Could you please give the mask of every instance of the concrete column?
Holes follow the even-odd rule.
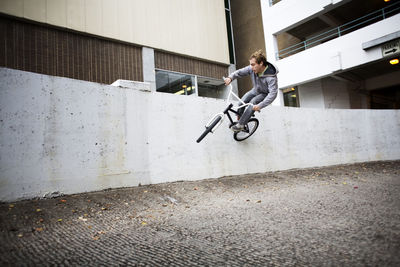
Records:
[[[195,75],[193,81],[194,79],[194,83],[195,84],[191,85],[195,87],[195,94],[192,95],[199,96],[198,82],[197,75]]]
[[[143,47],[142,49],[143,79],[144,82],[150,83],[151,92],[152,91],[156,91],[156,85],[155,68],[154,49],[146,47]]]
[[[235,80],[230,84],[232,84],[233,90],[234,93],[238,95],[238,84],[237,80]],[[233,64],[231,64],[228,69],[228,73],[230,74],[234,72],[235,70],[236,72],[236,66]],[[228,89],[226,89],[227,91],[225,92],[228,92]]]
[[[284,106],[284,104],[283,91],[280,89],[278,89],[278,93],[276,99],[270,104],[273,106]]]
[[[305,108],[325,108],[325,103],[323,89],[321,80],[317,80],[306,84],[304,84],[298,86],[298,91],[300,103],[300,107]]]
[[[249,0],[244,1],[240,0],[231,0],[231,8],[234,38],[235,47],[236,63],[237,70],[238,69],[245,67],[249,65],[249,58],[252,53],[260,49],[266,52],[263,24],[263,20],[261,10],[261,6],[265,2],[267,6],[269,1]],[[238,91],[239,95],[243,95],[253,87],[253,85],[250,77],[244,77],[238,80]]]

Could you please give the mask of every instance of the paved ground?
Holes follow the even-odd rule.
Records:
[[[325,168],[266,173],[192,182],[180,182],[67,196],[56,198],[0,204],[0,265],[72,265],[97,266],[101,265],[170,266],[378,266],[400,266],[400,161],[394,161],[329,167]]]

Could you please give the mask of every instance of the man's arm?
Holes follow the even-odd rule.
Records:
[[[268,88],[269,92],[265,99],[256,106],[257,107],[260,109],[261,109],[269,105],[274,101],[277,96],[278,90],[277,78],[275,77],[268,80]]]
[[[247,66],[247,67],[242,68],[238,70],[237,70],[229,75],[228,78],[232,81],[238,78],[250,75],[252,73],[251,66]]]

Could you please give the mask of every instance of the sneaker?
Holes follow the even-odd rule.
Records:
[[[236,124],[232,126],[231,129],[231,130],[235,132],[239,132],[243,130],[244,128],[244,126],[240,124]]]

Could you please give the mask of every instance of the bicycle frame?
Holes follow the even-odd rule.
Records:
[[[230,88],[227,98],[227,102],[229,103],[228,107],[222,112],[215,115],[206,125],[206,127],[209,127],[214,120],[220,115],[221,119],[218,123],[211,131],[212,133],[222,124],[224,117],[226,114],[231,123],[231,125],[235,123],[234,122],[229,112],[232,112],[236,114],[236,115],[240,115],[238,111],[239,109],[253,104],[249,103],[245,103],[233,92],[233,88],[232,85],[228,85]],[[233,105],[230,100],[232,96],[242,104],[235,109],[237,110],[232,109]]]

